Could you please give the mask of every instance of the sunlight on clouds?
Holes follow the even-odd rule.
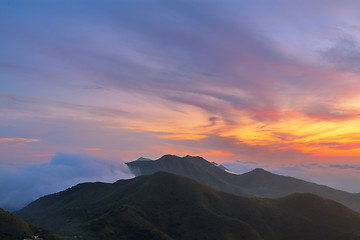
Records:
[[[85,151],[101,151],[104,149],[98,148],[84,148]]]
[[[175,145],[167,144],[164,146],[154,146],[154,149],[159,150],[167,154],[171,154],[183,156],[188,155],[194,156],[211,157],[230,157],[234,156],[234,153],[224,151],[220,150],[215,150],[197,149],[195,150],[188,147]]]
[[[198,140],[202,139],[206,137],[205,135],[189,133],[168,133],[170,134],[166,134],[154,135],[157,137],[165,139],[180,140]]]
[[[314,156],[335,156],[339,157],[344,156],[342,157],[355,156],[360,156],[360,147],[356,147],[358,148],[347,149],[343,150],[343,149],[322,148],[310,149],[303,149],[306,150]]]
[[[148,4],[149,8],[138,8],[136,1],[108,5],[102,1],[88,5],[79,19],[78,9],[83,7],[83,2],[54,6],[45,0],[35,8],[14,2],[4,5],[4,21],[0,21],[0,29],[6,29],[2,43],[1,68],[6,77],[0,81],[0,136],[1,163],[14,164],[44,161],[58,151],[74,152],[81,151],[108,158],[136,159],[141,155],[153,157],[164,153],[200,155],[215,160],[259,160],[274,165],[281,162],[310,161],[343,157],[359,162],[360,142],[360,66],[360,41],[358,11],[360,3],[331,1],[327,4],[313,1],[295,1],[291,3],[256,1],[189,1],[183,6],[156,1]],[[346,12],[337,11],[346,5]],[[32,138],[11,138],[15,136]],[[279,9],[286,14],[279,14]],[[60,18],[64,14],[68,17]]]
[[[210,150],[210,151],[198,154],[201,156],[206,156],[211,157],[209,156],[223,157],[227,157],[234,156],[234,154],[233,153],[217,150]]]
[[[275,145],[278,149],[283,148],[296,149],[312,155],[331,155],[333,154],[337,156],[343,155],[346,156],[359,156],[359,146],[355,145],[351,146],[349,144],[345,150],[339,147],[352,142],[358,142],[358,134],[354,133],[354,129],[359,129],[360,123],[357,119],[338,121],[316,121],[305,115],[298,114],[299,117],[293,118],[284,117],[274,121],[268,121],[262,122],[254,121],[250,124],[244,125],[239,125],[227,129],[219,134],[225,137],[235,137],[239,140],[247,144],[255,146],[268,146]],[[323,144],[325,142],[337,142],[339,146],[334,146]]]
[[[185,139],[192,140],[198,140],[204,138],[204,134],[214,131],[226,125],[221,119],[207,113],[200,108],[184,104],[158,106],[156,101],[151,101],[154,99],[148,99],[149,106],[145,107],[145,109],[137,109],[138,106],[134,106],[132,114],[135,116],[142,115],[138,118],[133,117],[129,118],[115,118],[111,119],[112,124],[104,125],[103,128],[122,129],[128,129],[137,132],[141,132],[145,131],[157,133],[153,135],[162,139],[185,140]]]
[[[360,111],[360,97],[357,92],[355,96],[348,96],[347,98],[341,99],[341,102],[337,103],[344,109],[350,110],[354,111]],[[358,112],[358,114],[356,115],[360,116],[360,112]]]

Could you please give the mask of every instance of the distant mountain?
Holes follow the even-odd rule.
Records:
[[[211,239],[281,240],[320,239],[335,240],[360,239],[360,214],[355,212],[336,202],[310,194],[294,194],[281,199],[246,198],[219,191],[190,178],[165,172],[158,172],[152,175],[139,177],[128,180],[121,180],[112,184],[98,183],[87,183],[78,185],[62,192],[42,197],[15,214],[29,222],[49,229],[56,233],[72,236],[77,235],[90,240],[95,239]]]
[[[360,213],[360,194],[354,194],[338,190],[325,186],[305,181],[291,177],[278,175],[259,168],[244,174],[239,175],[230,173],[220,168],[200,157],[187,156],[182,158],[174,155],[165,155],[158,160],[142,162],[135,161],[126,163],[132,172],[137,176],[152,174],[158,171],[166,171],[187,176],[198,180],[217,189],[243,196],[253,196],[271,198],[277,198],[286,196],[295,193],[312,193],[341,203]]]
[[[17,217],[16,217],[0,208],[0,239],[3,240],[14,240],[23,239],[29,237],[33,235],[32,231],[27,223]]]
[[[230,173],[229,169],[228,169],[224,166],[220,164],[220,165],[215,162],[210,162],[217,167],[218,167],[223,170],[225,171],[229,171]]]

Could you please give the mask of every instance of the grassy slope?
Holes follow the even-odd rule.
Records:
[[[28,224],[22,220],[16,217],[0,208],[0,239],[3,240],[10,240],[21,239],[32,236],[33,235],[31,230]]]
[[[121,180],[113,184],[92,183],[78,185],[63,192],[43,197],[16,213],[29,222],[49,229],[56,233],[85,236],[89,239],[238,239],[333,239],[360,239],[360,215],[338,203],[309,194],[297,194],[277,200],[273,199],[245,198],[216,190],[192,179],[164,172],[159,172],[153,175],[140,177],[130,180]]]

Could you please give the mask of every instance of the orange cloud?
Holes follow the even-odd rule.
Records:
[[[235,155],[233,153],[217,150],[213,150],[206,152],[198,154],[201,156],[209,156],[224,157],[230,157]]]
[[[184,155],[200,156],[205,157],[229,157],[234,156],[234,154],[230,152],[227,152],[219,150],[201,151],[205,149],[203,149],[199,151],[195,151],[192,149],[186,147],[180,146],[154,146],[154,148],[161,151],[161,152],[165,154]],[[175,147],[176,149],[176,150],[174,149]]]
[[[33,142],[37,142],[40,140],[38,139],[22,138],[0,138],[0,143],[12,142],[19,143],[23,142],[28,143]]]
[[[174,133],[174,134],[156,135],[157,137],[165,139],[178,140],[198,140],[202,139],[206,137],[206,135],[199,134],[187,133],[180,134]]]
[[[292,145],[293,148],[312,155],[315,156],[360,156],[360,143],[359,141],[355,141],[353,142],[319,142],[317,143],[311,142],[300,144],[296,144]]]
[[[101,151],[105,149],[97,148],[84,148],[84,150],[89,151]]]

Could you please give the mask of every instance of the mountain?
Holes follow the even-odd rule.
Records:
[[[56,233],[72,236],[77,235],[89,240],[96,239],[224,239],[268,240],[333,239],[351,240],[360,239],[360,214],[355,212],[336,202],[310,194],[294,194],[284,198],[276,199],[246,198],[216,190],[191,178],[166,172],[158,172],[152,175],[143,176],[128,180],[120,180],[112,184],[98,183],[89,183],[81,184],[61,192],[40,198],[15,214],[29,222],[51,230]]]
[[[29,239],[33,239],[36,235],[38,240],[59,240],[63,239],[54,235],[48,231],[42,228],[35,226],[30,225],[21,219],[7,212],[0,208],[0,240],[10,240]]]
[[[219,190],[243,196],[251,196],[271,198],[277,198],[286,196],[295,193],[313,193],[325,198],[339,202],[360,213],[360,194],[354,194],[309,182],[298,179],[292,177],[277,175],[260,168],[254,170],[240,175],[230,173],[225,171],[200,157],[187,156],[182,158],[174,155],[165,155],[159,159],[152,161],[135,161],[126,163],[132,172],[137,176],[152,174],[158,171],[166,171],[187,176],[198,180]]]
[[[29,237],[33,235],[32,231],[27,223],[0,208],[0,239],[3,240],[12,240],[23,239]]]
[[[211,162],[212,164],[216,166],[225,171],[231,171],[228,169],[224,166],[220,164],[220,165],[215,162]]]
[[[137,161],[152,161],[152,160],[148,158],[141,157],[136,160]]]

